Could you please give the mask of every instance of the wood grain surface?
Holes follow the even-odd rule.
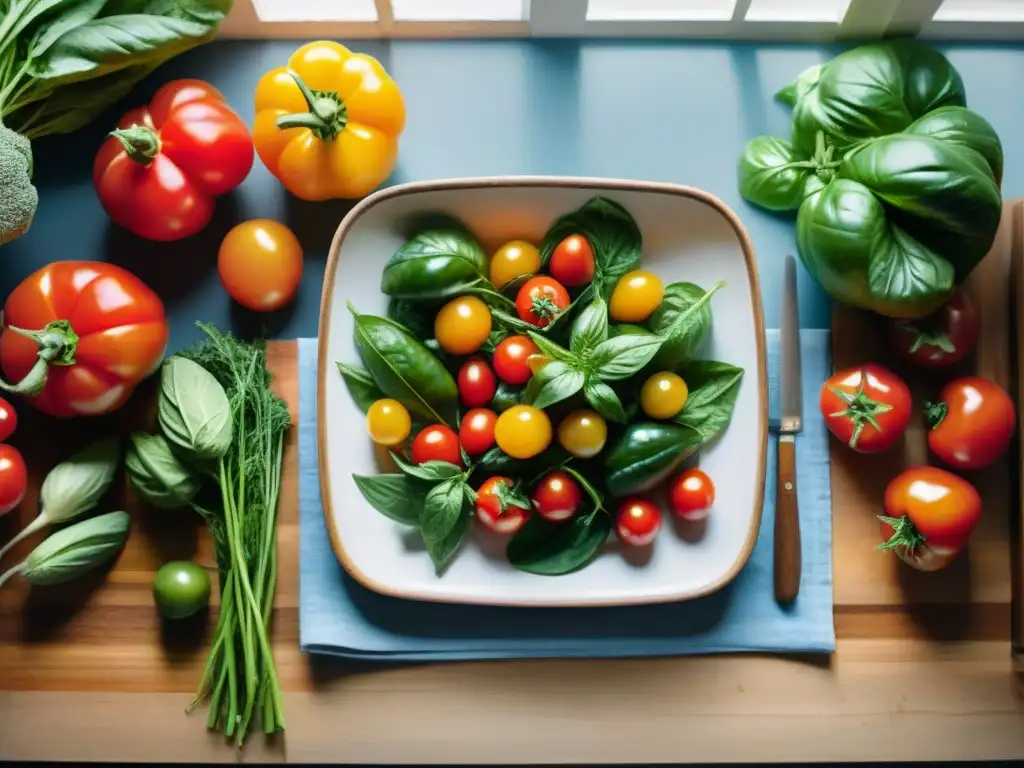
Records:
[[[212,563],[212,545],[190,514],[136,509],[122,486],[109,505],[130,508],[135,528],[114,568],[70,586],[33,590],[13,581],[0,592],[0,759],[230,761],[472,763],[792,761],[1024,758],[1024,705],[1014,692],[1009,659],[1010,589],[1009,539],[1011,462],[972,475],[984,497],[984,516],[967,552],[942,573],[920,574],[874,548],[880,537],[876,517],[884,485],[903,467],[927,461],[922,421],[915,418],[903,444],[882,457],[859,456],[832,441],[836,652],[831,658],[747,656],[629,660],[559,660],[378,666],[312,658],[298,651],[298,549],[297,460],[294,433],[288,442],[279,529],[279,581],[273,633],[288,728],[283,738],[253,737],[241,756],[218,735],[205,732],[204,713],[183,714],[202,668],[212,620],[164,626],[155,613],[150,592],[152,573],[166,559],[187,558]],[[1010,232],[1024,222],[1017,205],[1007,208],[997,245],[968,284],[982,311],[982,334],[976,357],[962,368],[1011,384]],[[37,485],[49,467],[102,430],[126,430],[151,418],[150,399],[142,392],[127,412],[107,421],[60,424],[27,418],[16,437],[33,471],[32,489],[20,509],[0,521],[0,539],[6,539],[35,515]],[[837,310],[833,324],[836,367],[878,358],[905,374],[919,402],[940,385],[896,364],[884,347],[878,321],[855,311]],[[282,341],[269,348],[278,391],[297,413],[295,344]],[[21,545],[11,560],[30,551],[35,540]]]

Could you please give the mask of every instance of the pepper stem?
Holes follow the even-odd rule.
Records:
[[[346,105],[335,91],[312,91],[297,73],[290,71],[291,76],[302,94],[308,108],[308,112],[283,115],[277,118],[276,125],[280,130],[301,127],[310,129],[318,138],[325,141],[332,140],[346,128],[348,118]]]
[[[111,131],[109,135],[119,139],[126,153],[130,159],[145,167],[149,165],[159,153],[161,149],[161,142],[156,132],[147,126],[135,124],[128,128]]]
[[[11,393],[29,396],[36,396],[44,389],[47,379],[49,365],[73,365],[75,361],[78,339],[67,320],[58,320],[48,323],[42,330],[27,330],[8,325],[7,330],[34,340],[38,346],[38,357],[32,368],[18,384],[10,384],[0,379],[0,390]]]
[[[894,532],[892,536],[885,542],[876,545],[875,549],[879,551],[893,551],[903,549],[908,556],[912,556],[918,547],[925,544],[926,540],[907,515],[896,518],[882,515],[877,515],[878,519],[892,527]]]

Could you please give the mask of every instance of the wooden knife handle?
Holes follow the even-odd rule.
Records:
[[[792,602],[798,595],[802,568],[800,527],[799,525],[795,446],[793,435],[781,435],[778,443],[777,486],[774,537],[774,583],[776,600],[783,603]]]

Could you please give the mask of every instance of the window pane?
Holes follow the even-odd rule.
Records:
[[[749,21],[821,22],[841,23],[846,14],[851,0],[751,0],[745,19]]]
[[[402,21],[519,21],[524,20],[526,3],[522,0],[391,0],[394,19]]]
[[[1024,2],[1020,0],[945,0],[934,14],[933,20],[938,21],[983,22],[1019,22],[1024,21]]]
[[[259,20],[269,22],[316,21],[332,21],[373,22],[377,20],[376,8],[374,0],[254,0],[254,6]]]
[[[589,0],[587,10],[587,21],[717,21],[728,20],[732,18],[736,0]]]

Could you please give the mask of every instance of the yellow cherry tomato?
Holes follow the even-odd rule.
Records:
[[[546,365],[551,362],[551,358],[545,355],[539,353],[530,355],[527,359],[527,363],[532,374],[536,374]]]
[[[664,289],[661,279],[654,273],[643,270],[637,270],[624,274],[616,284],[609,302],[609,314],[614,321],[626,323],[637,323],[645,321],[662,301]]]
[[[274,311],[290,301],[299,287],[303,269],[303,257],[302,248],[295,234],[285,225],[269,219],[255,219],[238,224],[230,230],[223,240],[218,253],[218,270],[221,281],[230,296],[243,306],[254,311]]]
[[[607,425],[605,419],[594,411],[585,409],[571,412],[560,423],[558,429],[558,439],[563,448],[576,458],[586,459],[594,457],[603,449],[607,438]]]
[[[383,446],[392,447],[397,445],[404,441],[410,433],[411,427],[411,420],[410,415],[406,408],[395,399],[386,398],[375,401],[367,411],[366,420],[368,433],[373,441]]]
[[[552,438],[552,426],[549,418],[544,411],[525,405],[517,405],[506,410],[498,417],[495,427],[495,439],[498,446],[509,456],[519,459],[527,459],[537,455],[549,446]]]
[[[641,408],[646,415],[655,419],[668,419],[673,417],[681,411],[685,405],[688,397],[688,388],[684,380],[677,374],[670,372],[662,372],[651,375],[645,382],[642,388],[640,399]]]
[[[494,254],[490,263],[490,281],[499,289],[516,278],[525,275],[536,274],[540,269],[540,253],[536,246],[521,240],[513,240],[500,247]]]
[[[492,322],[490,310],[482,300],[473,296],[463,296],[448,302],[438,313],[435,319],[435,337],[439,345],[447,352],[457,355],[468,355],[478,350],[491,332]]]

